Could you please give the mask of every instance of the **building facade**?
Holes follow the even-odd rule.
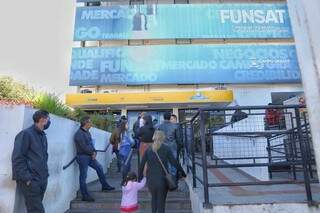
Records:
[[[67,94],[66,99],[67,104],[87,110],[105,110],[128,115],[130,121],[134,121],[140,111],[148,111],[160,121],[163,112],[169,110],[178,115],[183,120],[191,109],[232,104],[243,105],[265,105],[271,102],[281,104],[286,100],[302,93],[299,66],[296,57],[294,43],[286,1],[266,0],[257,1],[241,0],[149,0],[131,1],[125,0],[96,2],[88,0],[78,0],[76,16],[73,57],[70,78],[70,85],[77,86],[77,94]]]

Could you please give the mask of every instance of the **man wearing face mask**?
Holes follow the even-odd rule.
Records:
[[[25,199],[25,203],[28,213],[44,213],[45,211],[42,202],[46,190],[49,173],[48,172],[48,167],[47,163],[48,159],[48,151],[47,138],[44,130],[48,129],[50,125],[49,113],[40,109],[33,114],[33,118],[34,124],[30,127],[21,131],[15,138],[14,148],[12,155],[12,168],[13,180],[16,180],[18,191],[21,191]]]
[[[80,190],[82,194],[82,201],[92,202],[96,201],[89,194],[87,188],[86,181],[88,169],[89,166],[94,169],[97,173],[100,182],[102,186],[102,191],[108,191],[116,189],[110,186],[107,182],[101,165],[96,159],[97,153],[94,146],[92,142],[92,138],[89,130],[92,126],[90,117],[85,116],[80,121],[81,126],[74,136],[74,141],[76,146],[77,154],[77,161],[79,165],[80,175],[79,179],[80,185]]]

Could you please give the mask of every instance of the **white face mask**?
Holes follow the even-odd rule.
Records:
[[[140,118],[139,123],[140,128],[141,127],[144,126],[144,119],[142,118]]]

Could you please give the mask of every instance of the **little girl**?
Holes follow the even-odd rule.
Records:
[[[138,204],[138,191],[142,189],[145,185],[146,184],[146,180],[145,176],[141,181],[142,182],[137,182],[137,175],[133,172],[129,172],[122,182],[122,198],[121,205],[120,209],[121,213],[132,213],[137,211],[139,207]]]

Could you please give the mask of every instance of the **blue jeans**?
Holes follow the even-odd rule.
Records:
[[[119,155],[121,159],[121,166],[122,174],[123,178],[125,178],[130,170],[131,170],[131,159],[132,155],[130,156],[124,156],[119,154]],[[130,160],[129,158],[128,162],[126,166],[125,163],[128,157],[130,157]]]
[[[96,171],[99,178],[99,180],[102,186],[102,188],[105,188],[109,186],[109,185],[106,181],[102,166],[101,165],[97,160],[92,160],[92,157],[87,155],[78,155],[77,157],[77,161],[79,165],[80,175],[79,177],[80,189],[81,192],[83,197],[85,197],[89,195],[87,188],[86,181],[88,169],[89,166],[95,170]]]
[[[177,147],[176,143],[167,143],[167,144],[169,147],[173,155],[174,159],[178,160],[177,159]],[[168,169],[169,171],[168,172],[175,177],[176,177],[177,173],[177,171],[176,167],[172,165],[169,162]]]

